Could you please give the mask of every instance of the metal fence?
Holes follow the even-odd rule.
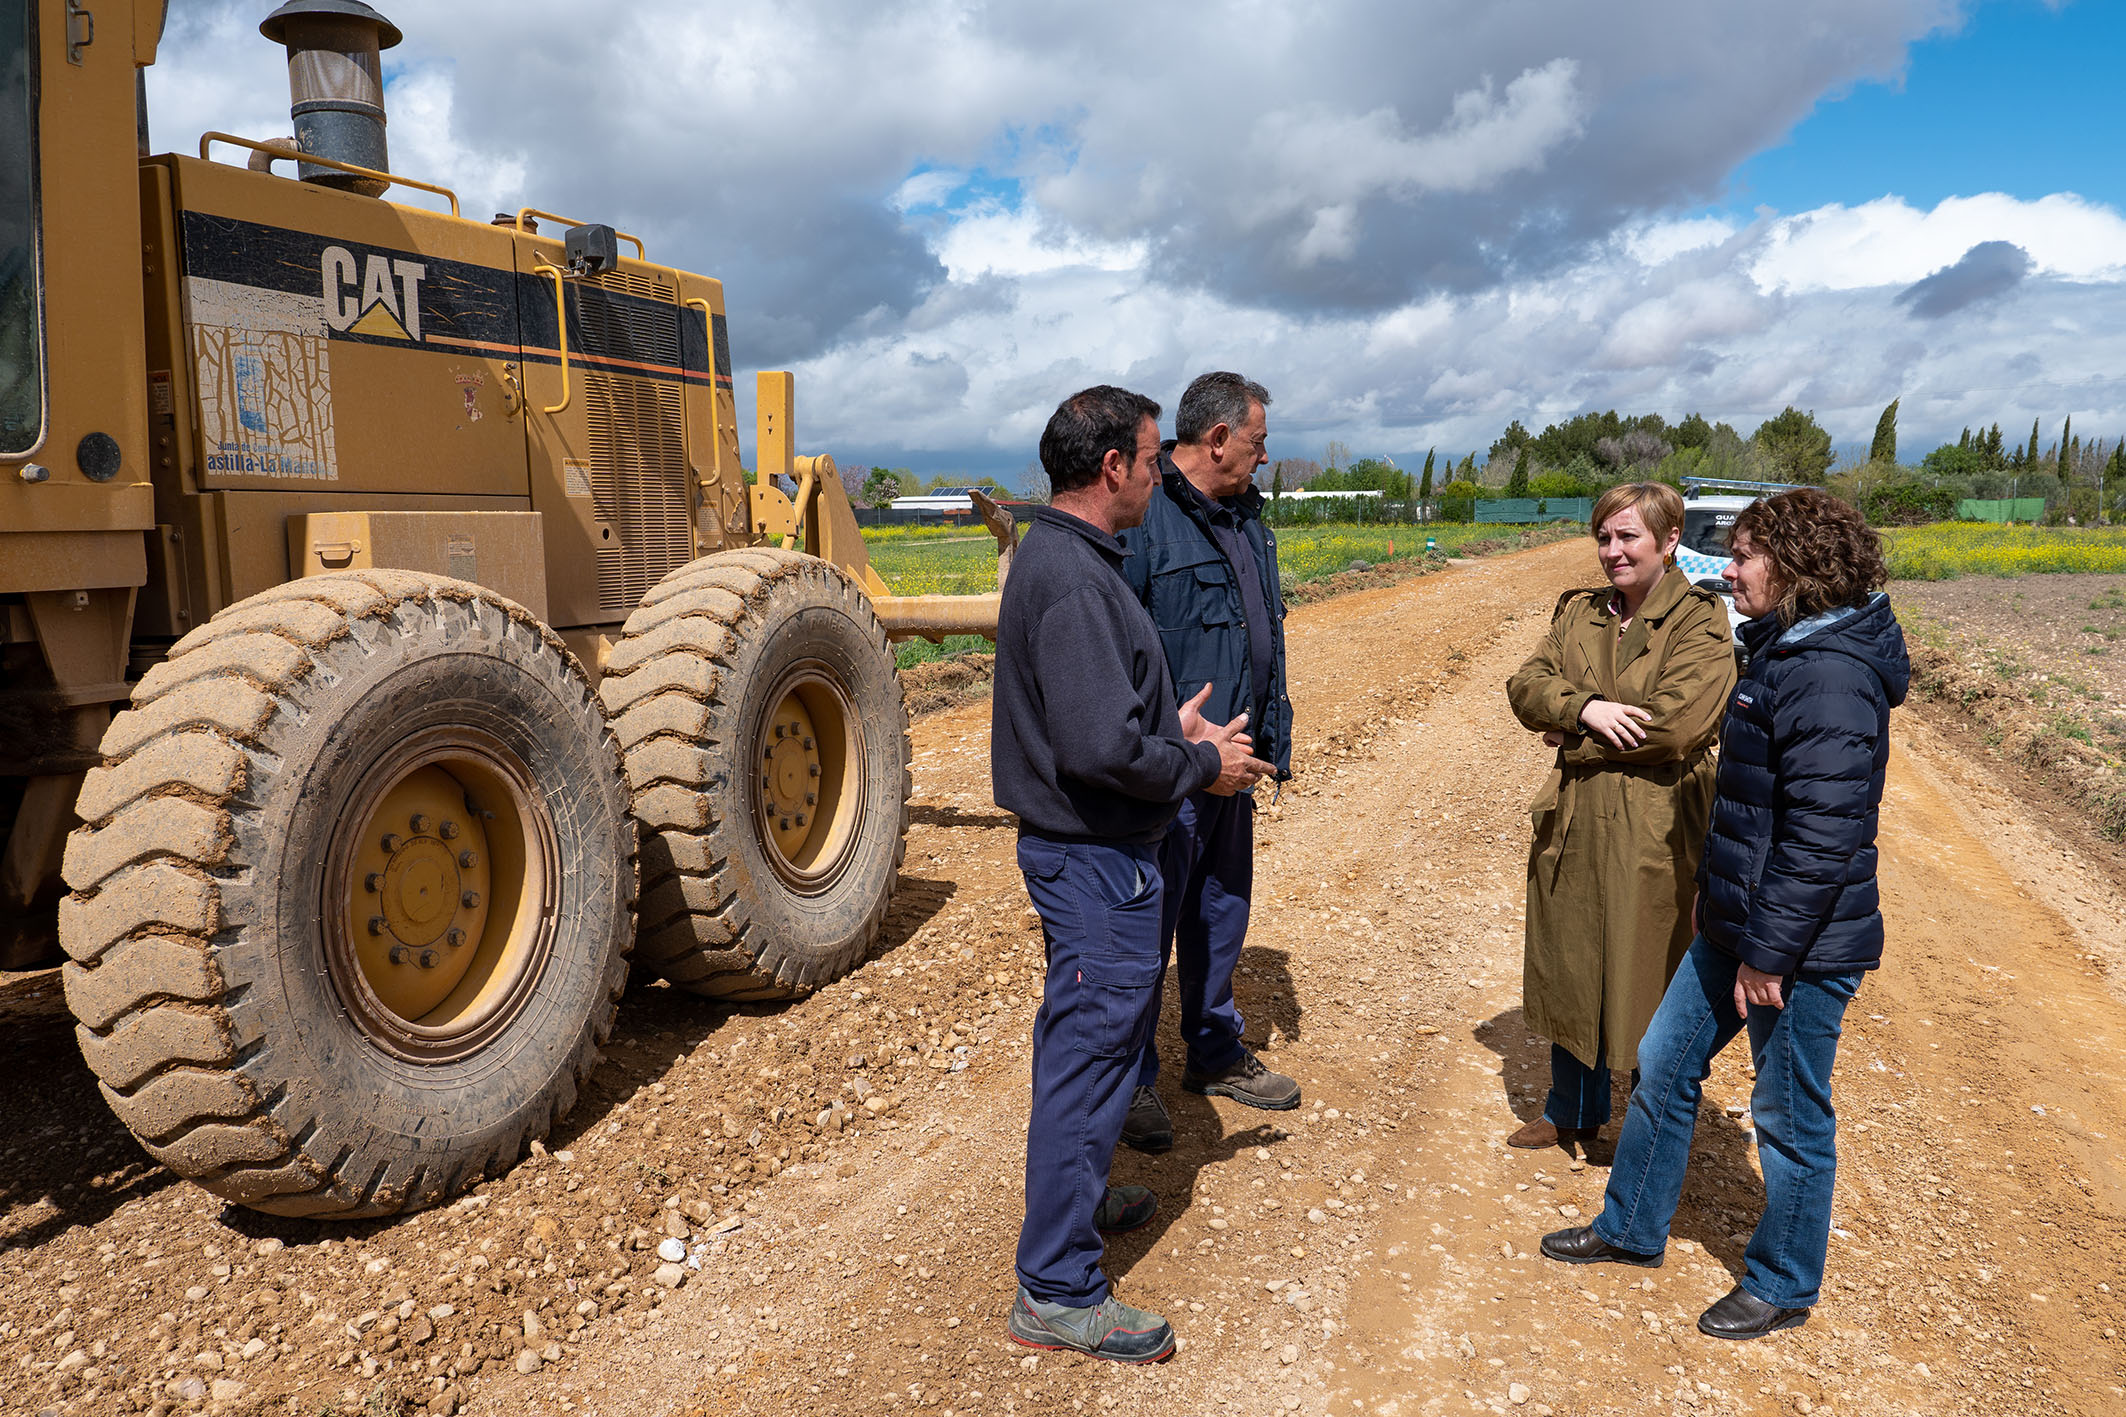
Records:
[[[1592,514],[1594,499],[1582,497],[1568,498],[1531,498],[1479,500],[1474,503],[1474,521],[1478,523],[1536,523],[1554,521],[1586,521]]]

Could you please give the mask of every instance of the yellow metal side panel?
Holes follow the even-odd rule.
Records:
[[[524,426],[507,389],[520,350],[512,234],[494,227],[217,163],[174,157],[189,363],[195,380],[203,486],[265,490],[309,482],[344,492],[451,492],[521,496],[527,492]]]
[[[28,535],[0,535],[0,585],[11,593],[53,591],[139,585],[146,580],[145,537],[139,532],[78,531]]]
[[[81,64],[68,63],[65,6],[56,0],[38,5],[38,157],[42,186],[39,200],[47,405],[42,445],[0,461],[0,526],[8,532],[121,529],[145,532],[153,523],[145,482],[145,406],[140,289],[129,273],[137,268],[139,235],[135,109],[133,25],[120,21],[81,51]],[[114,438],[121,454],[116,478],[99,484],[86,478],[76,455],[82,440],[93,433]],[[50,471],[47,481],[24,483],[18,469],[32,459]]]
[[[456,512],[361,511],[312,513],[287,518],[289,559],[299,578],[367,567],[383,567],[440,574],[480,584],[523,605],[542,620],[546,619],[546,582],[539,513],[529,512],[462,511]]]
[[[374,497],[358,501],[336,493],[312,492],[236,492],[212,494],[209,503],[214,513],[213,533],[224,606],[292,578],[288,549],[288,520],[313,512],[365,510],[372,511],[530,511],[524,499],[474,498],[445,495]]]
[[[561,277],[562,311],[557,313],[554,268],[563,258],[560,241],[543,236],[519,241],[518,256],[523,277],[524,381],[533,506],[543,514],[552,621],[557,628],[619,624],[650,587],[694,556],[693,513],[697,488],[688,451],[709,430],[689,428],[677,271],[624,259],[616,270],[592,279]]]

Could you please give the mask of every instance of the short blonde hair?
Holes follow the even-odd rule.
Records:
[[[1672,533],[1680,532],[1684,520],[1685,506],[1679,491],[1667,484],[1655,482],[1639,482],[1612,486],[1595,501],[1589,524],[1590,534],[1596,534],[1607,520],[1625,510],[1636,509],[1643,525],[1657,543],[1665,542]]]

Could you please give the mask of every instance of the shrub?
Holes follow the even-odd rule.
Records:
[[[1932,486],[1913,480],[1878,485],[1867,490],[1861,510],[1871,524],[1879,526],[1912,526],[1951,519],[1956,511],[1956,492],[1951,489]]]

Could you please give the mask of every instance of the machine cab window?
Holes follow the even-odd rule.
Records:
[[[0,455],[25,453],[36,447],[43,433],[44,403],[40,288],[37,245],[33,7],[28,0],[0,0]]]

